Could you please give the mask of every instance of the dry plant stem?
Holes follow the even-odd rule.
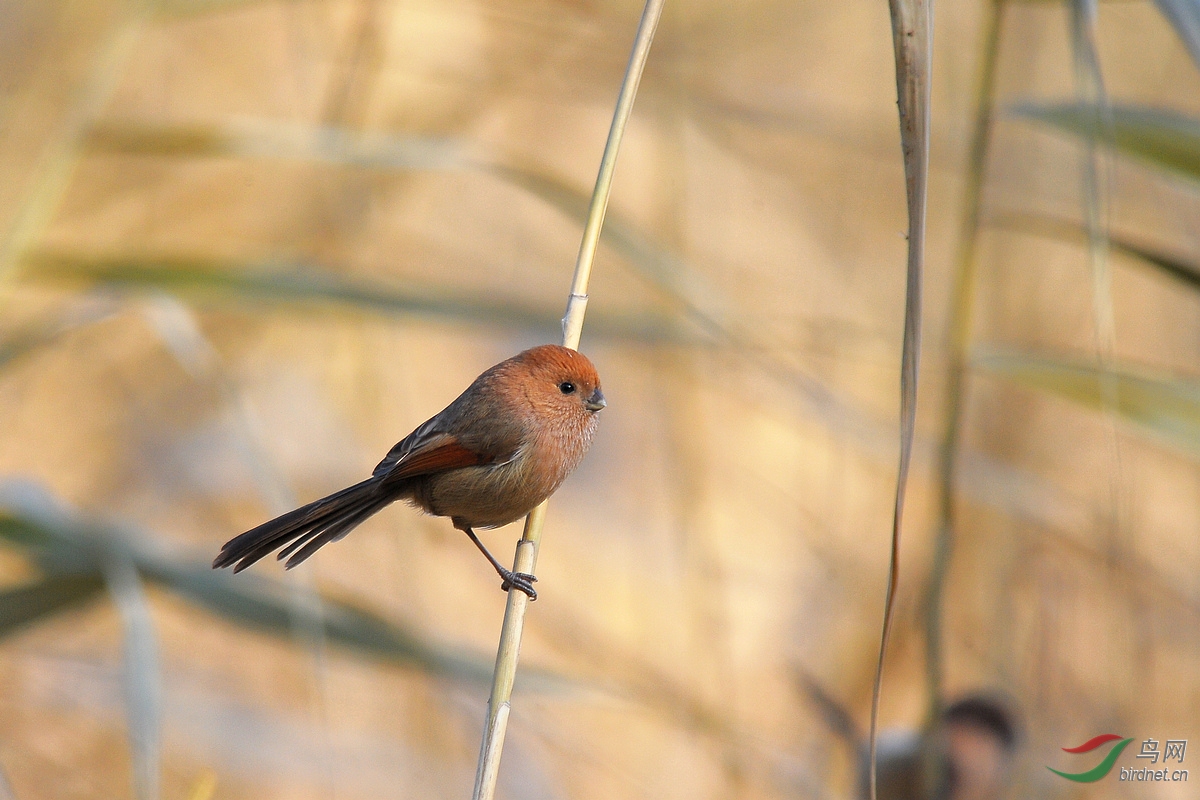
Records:
[[[955,500],[953,488],[965,401],[965,370],[971,339],[976,282],[976,257],[982,205],[982,191],[991,139],[996,71],[1005,0],[994,0],[989,4],[984,23],[982,56],[978,78],[976,116],[967,165],[967,182],[964,193],[962,225],[956,255],[956,270],[949,313],[947,350],[948,354],[945,422],[938,457],[939,521],[929,584],[924,602],[928,707],[926,726],[932,726],[942,711],[943,698],[942,643],[942,599],[954,538]]]
[[[1108,235],[1109,225],[1108,210],[1112,163],[1100,145],[1102,141],[1113,141],[1113,122],[1112,109],[1103,78],[1097,42],[1097,0],[1072,0],[1070,10],[1076,93],[1080,105],[1092,108],[1094,113],[1081,157],[1083,208],[1088,240],[1088,259],[1092,282],[1093,331],[1102,409],[1106,419],[1106,441],[1109,461],[1108,498],[1109,513],[1104,525],[1107,541],[1109,571],[1115,572],[1115,565],[1122,562],[1129,550],[1123,538],[1122,479],[1122,451],[1118,429],[1120,394],[1117,375],[1114,370],[1115,350],[1115,321]],[[1133,651],[1133,643],[1108,637],[1106,661],[1111,664]],[[1145,675],[1135,656],[1126,669],[1116,668],[1123,675],[1131,671],[1137,678]],[[1136,627],[1138,621],[1136,611],[1129,624]],[[1133,696],[1126,696],[1125,702],[1133,702]]]
[[[904,337],[902,346],[900,424],[900,453],[892,529],[890,561],[878,662],[873,686],[869,741],[870,800],[876,800],[876,743],[883,668],[892,622],[898,574],[899,546],[904,500],[914,431],[920,344],[921,283],[925,231],[930,119],[929,89],[932,52],[932,0],[890,0],[896,68],[898,101],[909,220]]]
[[[1108,442],[1113,468],[1108,489],[1111,512],[1108,533],[1114,562],[1120,559],[1122,549],[1119,537],[1121,526],[1120,492],[1121,452],[1116,427],[1119,400],[1116,376],[1113,370],[1115,354],[1115,328],[1108,235],[1108,164],[1098,145],[1101,139],[1112,141],[1113,122],[1110,104],[1103,79],[1096,41],[1096,0],[1074,0],[1071,4],[1071,20],[1075,76],[1079,103],[1094,110],[1095,116],[1089,128],[1081,163],[1083,207],[1087,235],[1089,265],[1092,278],[1092,301],[1094,321],[1094,342],[1100,375],[1104,411],[1109,421]]]
[[[109,592],[121,617],[124,636],[123,678],[129,739],[133,765],[133,787],[136,800],[159,800],[161,780],[161,740],[162,690],[160,677],[157,639],[140,575],[131,559],[113,559],[104,565],[105,578]]]
[[[665,0],[647,0],[617,102],[612,123],[599,169],[577,260],[566,311],[563,320],[563,346],[577,348],[581,335],[587,300],[587,287],[607,207],[619,149]]]
[[[647,0],[621,88],[593,193],[563,321],[563,346],[575,349],[579,345],[586,309],[588,283],[610,194],[619,149],[665,0]],[[518,661],[525,614],[530,599],[523,592],[510,589],[501,633],[472,800],[492,800],[495,791],[501,754],[511,707],[510,700]],[[521,540],[517,544],[513,572],[534,574],[547,502],[543,502],[528,515]]]
[[[525,614],[530,598],[522,591],[510,589],[500,639],[473,794],[474,800],[489,800],[493,797],[498,776],[498,769],[510,711],[510,700],[519,654]],[[517,545],[513,572],[533,574],[536,564],[541,529],[547,505],[543,503],[531,512],[526,520],[522,536]]]

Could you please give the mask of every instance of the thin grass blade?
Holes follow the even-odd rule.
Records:
[[[11,479],[0,482],[0,537],[12,544],[27,550],[40,557],[65,551],[77,551],[83,565],[79,572],[98,567],[94,551],[87,549],[77,525],[70,516],[40,484],[28,480]]]
[[[1137,241],[1121,234],[1109,232],[1108,243],[1112,250],[1137,259],[1146,265],[1157,268],[1163,274],[1193,289],[1200,289],[1200,260],[1167,251],[1156,246]],[[1010,213],[998,215],[990,221],[994,227],[1010,229],[1034,235],[1057,238],[1067,241],[1086,241],[1087,233],[1086,228],[1077,222],[1061,217],[1043,214]]]
[[[1191,180],[1200,180],[1200,120],[1170,110],[1130,105],[1117,105],[1102,109],[1090,104],[1069,103],[1065,104],[1022,104],[1012,109],[1019,115],[1047,124],[1082,138],[1092,138],[1113,148],[1122,153]]]
[[[229,620],[288,639],[297,626],[321,628],[329,642],[384,661],[417,668],[428,673],[476,681],[488,681],[492,667],[486,659],[453,652],[447,648],[432,645],[423,638],[355,604],[323,597],[319,608],[309,604],[297,604],[286,586],[247,575],[234,576],[212,570],[209,564],[170,560],[143,553],[139,563],[147,579]]]
[[[160,124],[134,120],[104,122],[89,129],[83,143],[89,153],[150,157],[195,158],[228,158],[312,161],[341,166],[380,170],[425,170],[470,168],[479,164],[465,155],[463,142],[450,138],[359,133],[339,127],[285,124],[263,120],[249,120],[217,126],[202,124]]]
[[[154,5],[155,14],[161,17],[198,15],[221,11],[255,3],[267,2],[267,0],[157,0]]]
[[[100,595],[105,586],[103,576],[97,572],[49,574],[35,581],[0,592],[0,638],[4,637],[56,614],[83,606]]]
[[[1200,262],[1123,238],[1115,237],[1110,234],[1109,241],[1112,248],[1127,255],[1135,257],[1145,264],[1155,267],[1163,273],[1195,290],[1200,290]]]
[[[317,267],[289,265],[259,265],[186,258],[100,257],[59,253],[37,253],[27,259],[26,280],[78,283],[120,290],[163,291],[195,300],[228,301],[296,307],[331,306],[391,315],[413,315],[455,319],[480,324],[491,324],[545,333],[560,324],[557,315],[547,310],[489,297],[476,297],[433,290],[408,290],[343,277]],[[602,315],[596,320],[595,333],[607,338],[645,343],[705,344],[706,338],[679,323],[673,315],[642,313],[623,315]]]
[[[129,590],[128,576],[120,572],[112,575],[110,564],[131,563],[139,581],[149,581],[238,624],[290,640],[299,616],[316,614],[330,642],[377,659],[451,677],[484,681],[491,677],[490,661],[429,642],[418,634],[354,604],[324,597],[318,610],[314,605],[297,608],[287,587],[247,575],[234,576],[212,570],[208,560],[164,552],[157,537],[134,529],[114,526],[71,512],[37,484],[8,480],[0,485],[0,537],[33,551],[44,568],[65,565],[77,571],[104,576],[109,585]],[[125,609],[136,622],[138,612],[131,602]],[[554,676],[541,675],[542,680],[551,680]]]
[[[1180,378],[1119,365],[1106,375],[1095,364],[1063,358],[1011,353],[990,353],[976,357],[975,365],[980,369],[1098,411],[1105,411],[1106,387],[1110,381],[1115,390],[1115,410],[1122,418],[1164,442],[1193,455],[1200,456],[1200,380]]]

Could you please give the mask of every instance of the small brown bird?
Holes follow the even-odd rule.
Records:
[[[215,569],[233,565],[236,573],[279,548],[289,570],[327,543],[336,540],[391,503],[403,499],[433,515],[450,517],[455,527],[467,534],[501,576],[504,590],[515,587],[535,600],[534,576],[506,569],[482,544],[472,529],[498,527],[518,520],[551,495],[579,463],[589,447],[598,423],[597,413],[606,406],[597,371],[585,356],[564,346],[546,345],[529,349],[484,371],[457,399],[394,446],[366,480],[259,525],[227,542],[212,564]]]

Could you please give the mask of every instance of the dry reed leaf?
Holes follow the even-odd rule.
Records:
[[[1107,372],[1095,364],[1069,358],[1027,354],[991,352],[977,356],[974,362],[980,369],[1055,395],[1094,410],[1106,411],[1106,383],[1111,382],[1115,390],[1114,410],[1121,417],[1150,433],[1157,439],[1194,455],[1200,455],[1200,381],[1164,375],[1120,365]]]

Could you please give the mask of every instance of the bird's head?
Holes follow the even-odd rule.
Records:
[[[515,369],[522,373],[522,385],[527,397],[538,410],[566,418],[587,419],[594,425],[596,416],[607,404],[600,385],[600,377],[590,360],[579,352],[557,345],[543,345],[523,352],[513,359]]]

